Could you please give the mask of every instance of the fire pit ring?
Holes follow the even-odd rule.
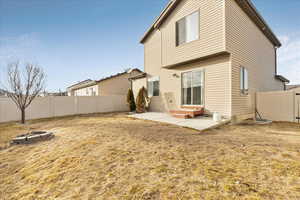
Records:
[[[14,144],[29,144],[41,141],[52,139],[54,136],[55,135],[51,132],[41,131],[33,131],[33,132],[25,134],[20,135],[14,138],[11,143]]]

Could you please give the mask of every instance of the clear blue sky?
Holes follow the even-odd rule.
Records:
[[[143,69],[143,47],[138,41],[169,0],[50,0],[0,0],[0,61],[1,73],[9,61],[16,59],[35,62],[44,67],[48,77],[47,82],[47,89],[52,91],[60,89],[64,90],[68,85],[87,78],[98,79],[117,72],[129,67],[137,67]],[[274,31],[280,38],[284,45],[279,54],[279,72],[296,83],[300,83],[300,0],[253,0],[253,2]]]

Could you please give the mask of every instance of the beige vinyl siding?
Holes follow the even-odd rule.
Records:
[[[71,92],[73,92],[73,96],[98,96],[98,85],[92,85],[94,86],[90,86],[83,88],[77,89],[73,91]],[[95,95],[93,95],[92,91],[91,93],[91,88],[95,93]]]
[[[179,66],[174,69],[165,69],[163,66],[179,63],[220,52],[225,50],[225,22],[224,13],[225,9],[224,0],[203,0],[199,1],[191,0],[183,0],[177,7],[160,28],[160,30],[154,30],[144,43],[145,65],[145,71],[149,78],[156,76],[160,76],[160,96],[152,98],[151,106],[150,107],[151,111],[157,111],[166,112],[173,109],[179,109],[181,106],[181,73],[190,70],[204,70],[205,73],[204,104],[207,113],[218,112],[225,116],[231,116],[231,72],[229,56],[218,56],[205,61],[192,63]],[[189,43],[183,44],[182,46],[176,47],[175,25],[177,20],[196,11],[200,10],[200,39]]]
[[[145,78],[142,78],[138,79],[132,80],[132,90],[134,94],[135,99],[136,99],[138,94],[139,90],[143,87],[147,88],[147,79]]]
[[[210,67],[206,67],[205,74],[205,102],[206,100],[205,107],[210,113],[214,112],[218,112],[222,114],[227,116],[231,116],[231,81],[230,76],[231,78],[230,64],[229,57],[225,57],[221,59],[216,58],[214,62]]]
[[[152,98],[151,106],[150,107],[151,111],[159,111],[164,112],[175,109],[180,109],[181,105],[181,74],[184,72],[198,70],[204,70],[204,105],[207,113],[218,112],[223,115],[229,117],[231,116],[231,102],[230,79],[230,67],[229,56],[220,56],[208,60],[200,62],[196,62],[192,64],[188,64],[179,66],[174,69],[164,69],[164,68],[154,73],[148,75],[151,76],[160,76],[160,96]]]
[[[132,71],[134,72],[124,74],[119,76],[114,77],[106,80],[100,81],[98,84],[99,94],[100,96],[119,95],[126,95],[128,91],[131,87],[131,83],[129,80],[129,78],[135,76],[139,74],[140,73],[136,71]]]
[[[147,89],[147,79],[153,77],[153,76],[157,76],[161,77],[162,71],[162,67],[161,46],[161,32],[158,30],[154,30],[145,42],[144,45],[144,67],[148,77],[146,78],[145,79],[145,83],[141,84],[146,84],[145,85]],[[163,87],[161,83],[166,81],[168,80],[162,80],[160,79],[160,96],[151,98],[151,102],[150,111],[157,112],[167,112],[168,110],[168,106],[164,98],[164,94],[162,93],[161,92]],[[142,80],[140,81],[134,81],[133,84],[133,88],[135,88],[134,93],[137,94],[139,90],[136,90],[140,87]]]
[[[155,74],[159,71],[160,71],[162,65],[161,64],[161,32],[157,30],[156,30],[154,31],[153,31],[147,40],[144,44],[144,60],[145,72],[149,73],[150,74]]]
[[[254,112],[254,91],[264,91],[283,90],[283,83],[275,79],[275,52],[273,44],[269,40],[238,5],[234,0],[226,1],[225,7],[226,9],[226,50],[231,53],[231,58],[232,68],[231,72],[232,76],[232,115],[240,115],[249,114]],[[249,95],[241,95],[240,90],[240,66],[244,67],[248,70],[249,76],[249,88],[250,92]]]
[[[182,0],[170,15],[158,29],[153,31],[149,37],[144,41],[145,51],[145,71],[149,77],[156,76],[160,76],[160,97],[153,98],[152,109],[156,111],[164,111],[181,107],[181,78],[176,78],[174,74],[181,75],[185,70],[205,69],[205,107],[208,113],[219,112],[224,115],[229,116],[250,114],[254,113],[255,91],[266,91],[283,90],[283,85],[281,81],[275,79],[275,50],[273,45],[270,41],[253,22],[234,0]],[[200,17],[200,35],[199,39],[176,47],[176,22],[182,18],[198,10]],[[249,76],[249,95],[242,95],[240,91],[240,69],[241,65],[247,69]],[[185,65],[179,64],[206,56],[219,53],[224,51],[230,52],[230,56],[218,56],[205,61]],[[175,69],[167,69],[163,67],[177,65]]]
[[[162,40],[162,66],[167,66],[186,61],[213,54],[224,51],[225,47],[225,35],[224,26],[225,22],[224,15],[224,0],[203,0],[199,1],[195,0],[183,0],[176,8],[166,20],[160,28]],[[194,11],[199,11],[200,19],[199,24],[200,32],[199,39],[176,47],[176,22],[182,18],[193,13]]]

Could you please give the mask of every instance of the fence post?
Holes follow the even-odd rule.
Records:
[[[298,117],[297,113],[298,115],[297,111],[298,113],[297,97],[295,92],[293,90],[293,98],[294,112],[294,119],[293,117],[295,124],[297,121],[297,115]]]
[[[254,100],[254,120],[258,119],[257,118],[256,114],[257,116],[257,91],[255,91],[255,93],[254,97],[255,95]]]
[[[74,98],[74,114],[77,115],[78,113],[78,98],[76,95]]]
[[[55,101],[54,97],[55,98],[54,96],[50,96],[49,102],[50,104],[50,113],[51,111],[50,116],[52,117],[56,117],[55,114],[54,99]]]
[[[0,98],[0,122],[2,122],[2,119],[4,122],[4,118],[3,120],[2,117],[3,113],[2,106],[3,102]]]
[[[293,94],[294,98],[294,122],[296,122],[300,123],[300,100],[299,96],[300,98],[300,93],[294,92],[293,91],[294,95]]]

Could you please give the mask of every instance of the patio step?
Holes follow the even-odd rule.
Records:
[[[190,116],[186,114],[172,114],[173,117],[182,119],[186,119],[190,118]]]
[[[190,118],[193,118],[197,116],[203,115],[204,113],[204,109],[195,110],[187,109],[182,109],[180,110],[171,110],[170,112],[173,116],[176,115],[187,115],[189,119]]]
[[[182,105],[181,107],[182,109],[195,110],[199,110],[203,109],[203,106],[187,106],[189,105],[186,106]]]

